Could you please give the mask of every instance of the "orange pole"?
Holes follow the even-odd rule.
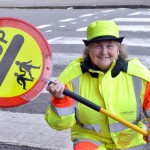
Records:
[[[148,136],[148,132],[147,131],[142,129],[136,125],[129,122],[124,119],[123,119],[120,117],[112,113],[111,113],[108,111],[102,108],[101,107],[100,112],[115,120],[119,122],[132,129],[144,135],[144,136]]]

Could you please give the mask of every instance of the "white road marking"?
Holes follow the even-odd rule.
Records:
[[[46,25],[42,25],[35,27],[39,29],[45,28],[51,26],[51,24],[46,24],[48,25],[44,24]]]
[[[77,19],[75,18],[69,18],[67,19],[59,20],[59,22],[69,22],[72,21]]]
[[[150,22],[150,18],[114,18],[113,21],[118,22]]]
[[[72,61],[73,60],[79,57],[82,57],[82,52],[81,54],[77,53],[53,53],[53,65],[66,65]]]
[[[50,44],[75,44],[82,45],[84,44],[82,40],[87,38],[83,37],[55,37],[57,38],[49,39],[48,42]],[[124,43],[128,46],[134,46],[141,47],[139,46],[144,47],[150,47],[150,38],[143,38],[145,39],[141,38],[126,38],[123,40],[123,44]]]
[[[50,44],[83,44],[82,40],[86,38],[78,37],[57,37],[53,39],[49,39],[48,42]]]
[[[126,38],[123,40],[123,44],[124,43],[128,46],[134,46],[141,47],[139,46],[144,47],[150,47],[150,38],[143,38],[145,39],[141,38]]]
[[[150,12],[137,12],[129,14],[129,16],[134,15],[139,15],[137,16],[142,15],[150,15]]]
[[[86,14],[84,15],[78,16],[82,18],[85,17],[89,17],[95,15],[93,14]]]
[[[124,31],[137,32],[141,32],[139,31],[145,32],[149,32],[150,30],[150,25],[118,25],[120,31]],[[83,32],[84,30],[84,33],[87,29],[87,27],[84,27],[76,29],[76,31],[82,31]]]
[[[47,30],[44,32],[52,32],[52,30]]]
[[[115,9],[111,9],[111,10],[100,11],[104,13],[111,12],[115,11]]]
[[[62,26],[58,26],[61,28],[67,27],[64,25],[60,25]]]
[[[77,31],[86,31],[87,29],[87,27],[83,27],[81,28],[75,30]]]
[[[70,24],[77,24],[77,22],[73,22]]]
[[[64,38],[62,37],[58,37],[51,39],[47,40],[49,44],[50,44],[58,40]]]
[[[150,25],[118,25],[120,31],[124,31],[137,32],[141,32],[139,31],[144,32],[149,32],[150,30]]]
[[[83,19],[84,22],[89,21],[87,19]]]

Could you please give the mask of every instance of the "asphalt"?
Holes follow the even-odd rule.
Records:
[[[71,0],[0,0],[0,8],[21,8],[36,9],[40,8],[41,9],[65,9],[70,8],[77,9],[100,8],[133,8],[131,9],[138,8],[150,8],[150,0],[103,0],[105,1],[99,0],[75,0],[77,1]]]

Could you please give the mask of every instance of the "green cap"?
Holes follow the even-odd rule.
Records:
[[[84,42],[86,46],[90,44],[92,42],[98,41],[109,40],[113,40],[117,41],[121,43],[124,37],[119,37],[119,31],[118,27],[114,21],[110,20],[104,20],[100,21],[96,21],[90,24],[87,28],[86,34],[87,38],[87,40],[83,40],[83,42]]]

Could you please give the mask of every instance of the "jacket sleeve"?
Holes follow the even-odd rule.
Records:
[[[143,109],[147,118],[148,122],[150,122],[150,82],[147,82],[146,87],[144,98]]]
[[[51,128],[58,130],[62,130],[70,128],[75,125],[76,122],[75,117],[75,101],[71,98],[67,96],[63,97],[65,98],[59,99],[58,99],[52,96],[50,100],[50,104],[47,109],[45,114],[45,118],[46,122],[50,125]]]

